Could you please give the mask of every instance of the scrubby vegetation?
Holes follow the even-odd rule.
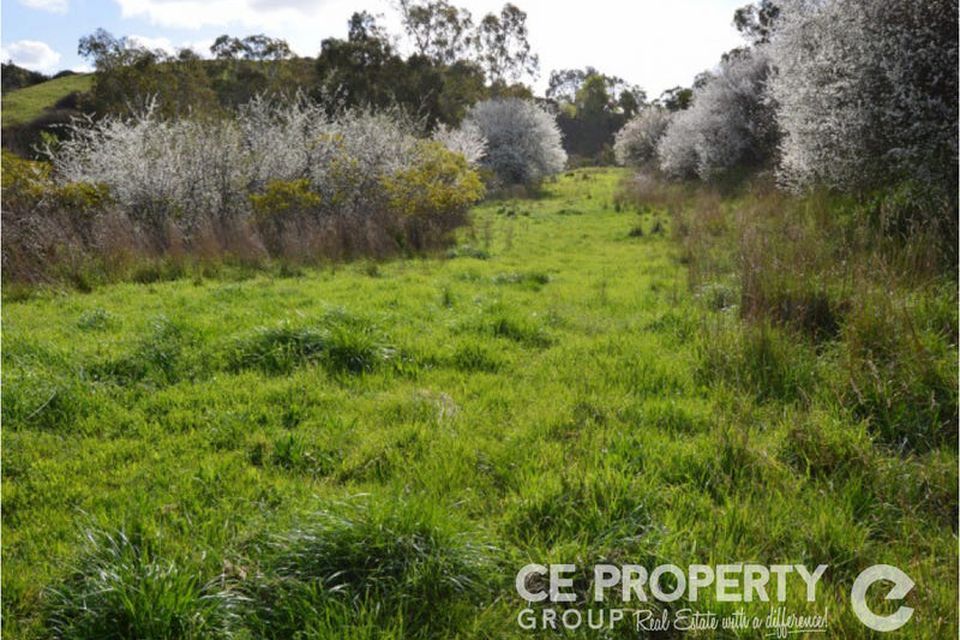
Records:
[[[36,71],[32,71],[16,65],[11,62],[4,62],[0,68],[2,71],[2,93],[6,94],[7,92],[27,87],[44,82],[50,79],[47,75]]]
[[[417,141],[417,124],[396,113],[343,111],[333,116],[306,100],[288,103],[257,99],[244,106],[233,119],[164,119],[150,108],[130,119],[112,118],[74,124],[70,136],[50,149],[51,165],[7,157],[4,163],[5,224],[4,261],[7,279],[37,282],[87,272],[105,274],[124,260],[182,254],[207,259],[225,256],[255,261],[270,257],[305,262],[362,255],[382,256],[443,246],[451,230],[462,222],[467,207],[483,197],[484,185],[461,151],[466,151],[475,162],[484,152],[485,139],[467,127],[461,132],[444,132],[437,142]]]
[[[957,17],[957,3],[951,0],[895,1],[872,0],[865,2],[828,2],[821,6],[800,2],[785,2],[771,46],[773,64],[779,69],[771,84],[771,97],[778,102],[778,118],[783,135],[781,175],[785,183],[799,187],[820,183],[842,188],[875,187],[887,181],[914,179],[956,195],[957,147],[956,135],[958,50],[955,31],[948,25]],[[815,51],[817,55],[799,56],[800,50]]]

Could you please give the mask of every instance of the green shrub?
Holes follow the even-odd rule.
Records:
[[[110,192],[107,185],[84,182],[72,182],[57,186],[54,191],[56,200],[59,205],[69,211],[85,215],[101,208],[110,202]]]
[[[253,221],[271,254],[282,255],[289,233],[306,232],[304,226],[306,222],[317,218],[322,201],[321,196],[312,190],[309,179],[288,180],[278,180],[274,179],[267,182],[262,193],[253,193],[248,196],[253,214]]]
[[[51,179],[51,169],[48,163],[21,159],[9,151],[4,150],[0,159],[0,184],[2,184],[4,207],[7,210],[29,209],[38,205],[43,198],[47,195],[52,186]]]

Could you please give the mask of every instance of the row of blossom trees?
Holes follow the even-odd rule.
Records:
[[[753,46],[728,53],[713,74],[695,90],[691,108],[672,114],[652,108],[641,113],[618,134],[616,152],[621,164],[654,165],[671,177],[713,179],[741,167],[774,167],[781,184],[796,190],[818,184],[841,189],[862,189],[901,180],[940,185],[955,182],[957,159],[957,0],[764,0],[750,12],[738,12],[743,31],[753,40]]]
[[[486,187],[533,186],[564,168],[566,160],[555,118],[531,101],[513,98],[482,101],[470,107],[460,128],[438,127],[429,133],[423,120],[410,117],[400,110],[342,109],[333,112],[301,95],[296,99],[258,97],[240,107],[233,117],[165,116],[151,103],[132,115],[74,121],[65,140],[47,146],[48,165],[4,157],[4,271],[15,280],[49,279],[62,263],[83,264],[87,258],[145,254],[190,253],[265,256],[309,260],[427,250],[450,241],[450,231],[464,222],[467,208],[483,197]]]

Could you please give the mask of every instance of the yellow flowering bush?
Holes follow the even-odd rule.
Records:
[[[321,203],[321,197],[310,189],[310,181],[306,179],[299,179],[295,180],[269,180],[262,194],[251,194],[249,198],[255,216],[258,222],[274,217],[292,213],[308,211],[317,208]]]
[[[50,174],[50,166],[46,163],[22,159],[7,151],[3,151],[0,169],[4,203],[5,208],[33,207],[40,203],[47,194],[51,185]]]
[[[382,178],[381,183],[386,193],[388,205],[392,212],[402,217],[430,218],[463,211],[472,204],[480,200],[484,194],[484,187],[479,175],[469,165],[463,155],[450,151],[441,144],[433,141],[420,141],[417,146],[415,160],[410,168]]]
[[[304,216],[316,215],[323,199],[312,190],[309,179],[298,179],[294,180],[268,180],[263,193],[249,195],[254,222],[269,251],[275,254],[282,252],[284,237],[291,229],[302,223]]]

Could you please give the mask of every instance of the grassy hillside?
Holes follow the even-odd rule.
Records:
[[[894,563],[916,580],[910,638],[956,637],[956,455],[947,449],[906,456],[872,444],[869,433],[825,410],[808,414],[799,398],[765,397],[710,381],[700,329],[732,320],[726,306],[688,291],[688,269],[661,209],[623,212],[614,195],[623,172],[608,170],[567,173],[541,199],[485,203],[448,257],[267,274],[223,270],[165,283],[115,285],[86,294],[55,294],[3,305],[3,624],[6,638],[41,637],[44,618],[65,637],[105,637],[101,632],[169,624],[206,624],[195,637],[215,637],[222,628],[243,626],[252,637],[342,637],[349,622],[354,637],[532,637],[518,629],[514,575],[528,562],[677,564],[737,562],[830,564],[816,603],[806,603],[801,585],[791,584],[789,612],[829,612],[829,637],[871,637],[849,611],[851,576],[874,562]],[[696,604],[702,610],[768,615],[769,604],[715,603],[712,590]],[[818,355],[811,348],[798,375],[812,375]],[[779,367],[776,351],[763,366]]]
[[[2,99],[2,127],[28,122],[41,114],[43,110],[54,106],[58,100],[71,93],[88,91],[92,83],[93,74],[77,74],[54,79],[5,94]]]

